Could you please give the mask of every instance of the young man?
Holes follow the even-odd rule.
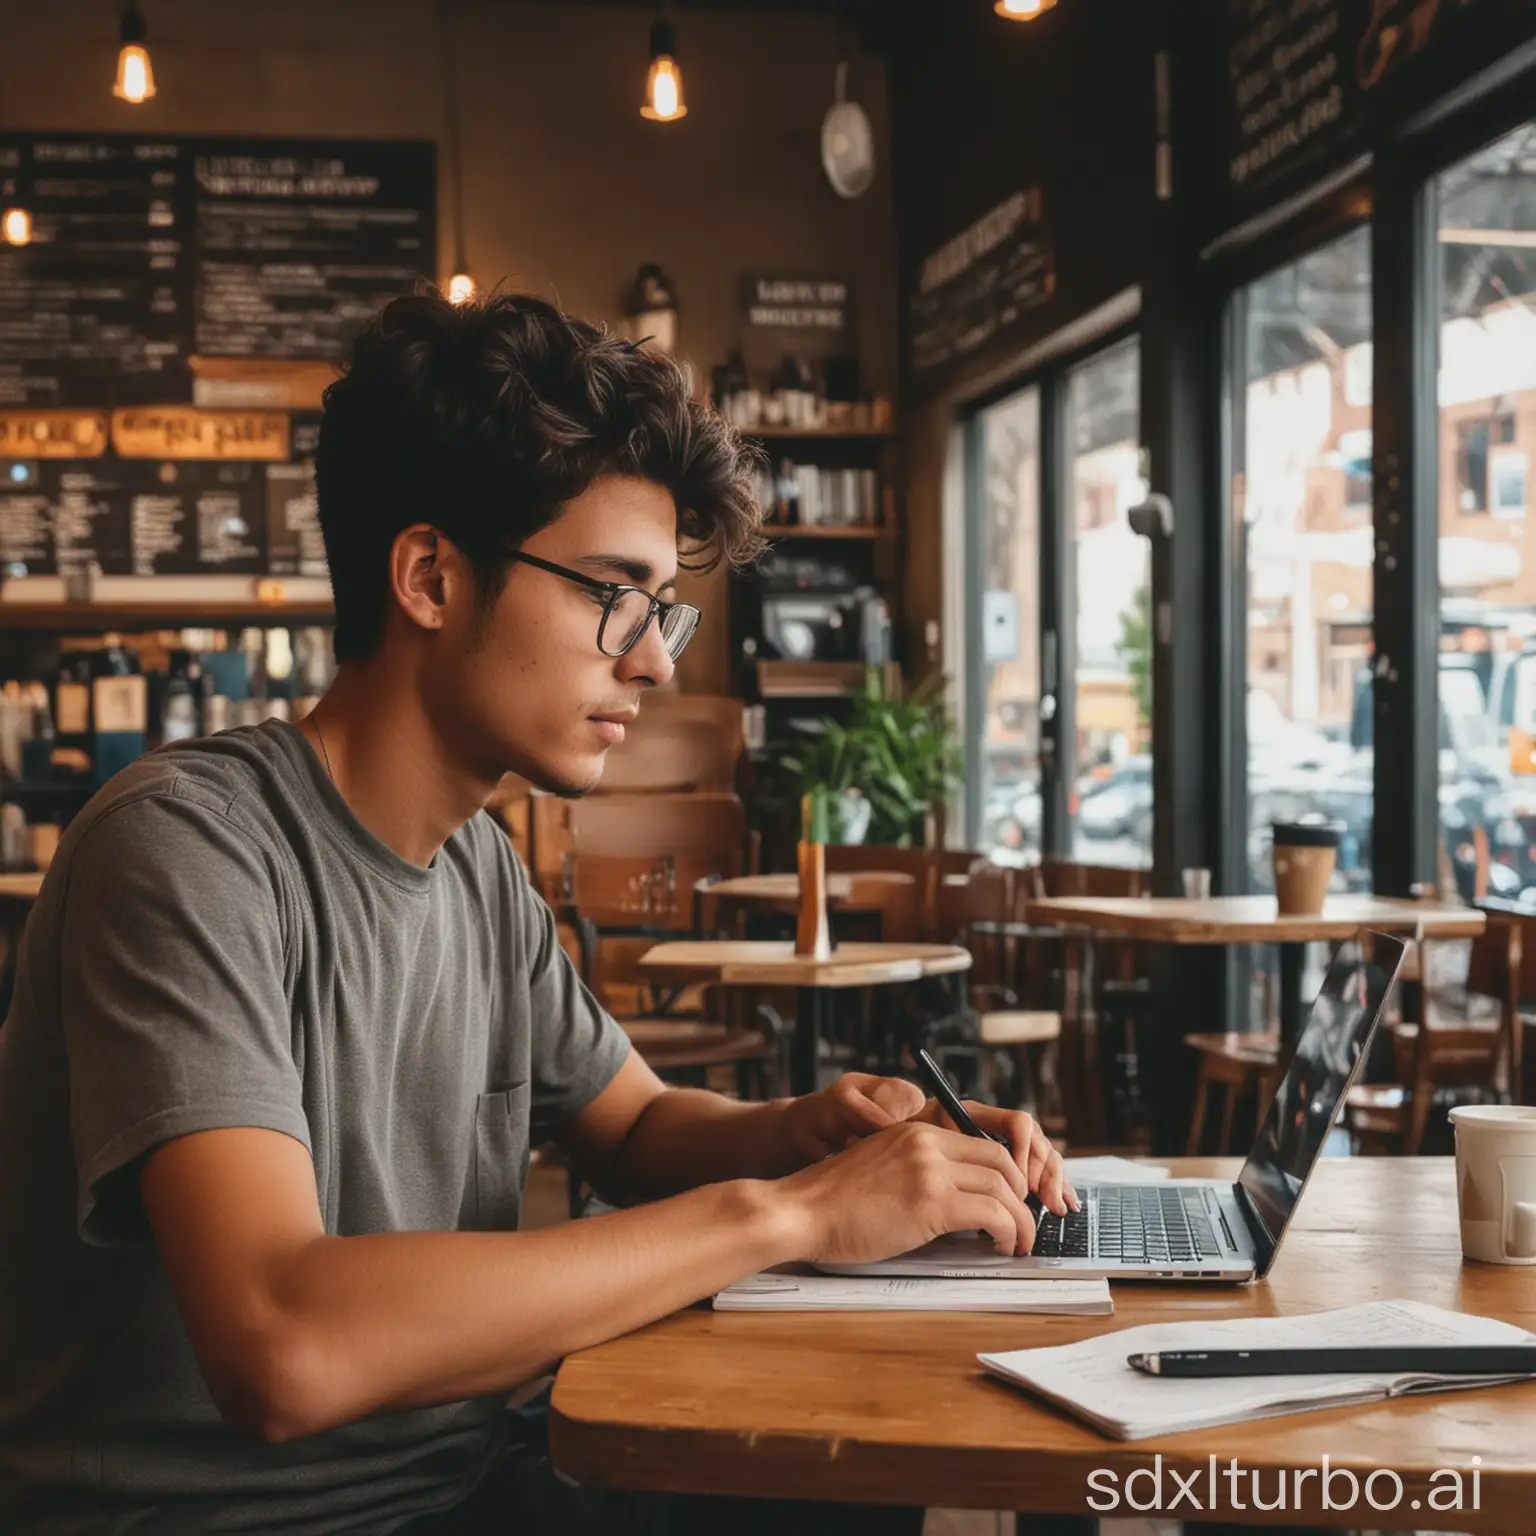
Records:
[[[515,1437],[507,1396],[573,1351],[641,1326],[764,1266],[795,1259],[875,1260],[959,1229],[984,1228],[1009,1252],[1032,1243],[1028,1190],[1064,1210],[1061,1161],[1026,1116],[974,1110],[1019,1151],[956,1134],[910,1084],[855,1076],[806,1099],[752,1105],[662,1086],[578,981],[526,873],[482,807],[507,770],[566,795],[591,790],[648,688],[668,681],[698,614],[673,596],[679,558],[749,557],[758,539],[748,451],[687,389],[676,366],[523,297],[460,309],[421,295],[391,303],[357,344],[350,371],[327,392],[318,463],[320,513],[335,593],[337,680],[302,726],[276,722],[153,753],[110,783],[70,825],[25,934],[13,1008],[0,1033],[0,1526],[13,1531],[393,1531],[458,1506],[506,1460]],[[530,1144],[549,1136],[621,1211],[536,1232],[516,1231]]]

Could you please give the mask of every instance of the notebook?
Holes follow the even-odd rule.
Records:
[[[768,1271],[747,1278],[716,1294],[713,1307],[725,1311],[913,1311],[1051,1313],[1071,1315],[1109,1315],[1114,1308],[1106,1280],[1049,1280],[1023,1287],[1009,1281],[842,1277],[812,1273],[808,1268],[803,1272]]]
[[[1164,1181],[1170,1177],[1170,1171],[1164,1164],[1134,1161],[1113,1155],[1067,1157],[1062,1162],[1066,1176],[1075,1183],[1143,1183]]]
[[[1115,1439],[1131,1440],[1331,1406],[1370,1402],[1388,1397],[1529,1379],[1521,1376],[1450,1376],[1420,1372],[1185,1379],[1147,1376],[1125,1363],[1131,1353],[1178,1349],[1393,1344],[1508,1344],[1530,1342],[1532,1336],[1514,1325],[1407,1300],[1373,1302],[1322,1313],[1287,1317],[1148,1324],[1114,1331],[1072,1344],[978,1356],[986,1370],[1073,1413]]]

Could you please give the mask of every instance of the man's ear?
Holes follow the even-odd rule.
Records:
[[[453,542],[428,524],[416,524],[402,531],[391,546],[389,576],[394,599],[407,618],[424,630],[439,630],[444,627],[450,606],[467,576],[462,557]]]

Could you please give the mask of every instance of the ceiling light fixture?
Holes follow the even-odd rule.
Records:
[[[21,206],[6,206],[0,216],[0,236],[6,244],[18,247],[29,244],[33,234],[33,223],[30,211]]]
[[[125,0],[120,29],[121,46],[113,95],[133,104],[139,104],[156,94],[153,70],[147,48],[147,26],[135,0]]]
[[[681,71],[677,62],[676,33],[668,17],[668,0],[662,0],[650,34],[651,62],[646,82],[644,101],[640,109],[642,117],[655,121],[674,121],[687,115]]]
[[[467,261],[464,233],[464,216],[461,165],[462,157],[458,92],[448,10],[450,0],[439,0],[440,72],[448,137],[450,187],[453,205],[451,213],[454,255],[452,270],[446,288],[446,296],[451,305],[460,306],[473,302],[478,289]]]
[[[1057,0],[996,0],[994,8],[997,14],[1011,21],[1026,22],[1035,20],[1057,4]]]

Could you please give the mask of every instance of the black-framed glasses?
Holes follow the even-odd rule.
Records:
[[[595,579],[580,572],[519,551],[510,557],[515,562],[528,564],[605,595],[598,630],[598,648],[605,655],[616,660],[631,650],[643,637],[654,618],[659,623],[661,638],[671,660],[676,661],[696,632],[701,618],[700,610],[691,604],[665,601],[639,587]]]

